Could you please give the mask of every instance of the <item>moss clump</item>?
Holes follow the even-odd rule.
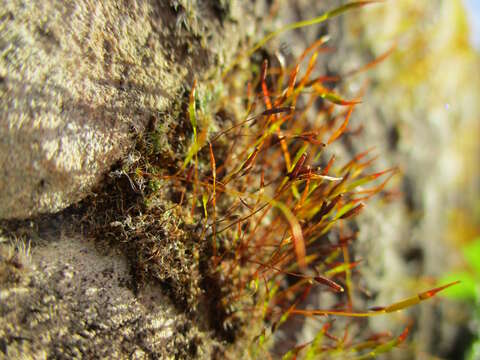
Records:
[[[2,286],[3,291],[7,291],[23,285],[28,281],[30,269],[29,254],[29,246],[24,243],[20,238],[13,241],[9,241],[2,237],[0,237],[0,283]]]
[[[130,287],[134,289],[137,299],[143,299],[157,285],[183,315],[174,319],[180,324],[165,327],[174,333],[164,353],[152,341],[160,330],[150,325],[140,333],[143,341],[122,338],[137,356],[155,357],[173,355],[182,358],[209,357],[260,358],[272,355],[286,358],[349,355],[365,358],[386,352],[405,340],[409,327],[397,337],[377,334],[367,330],[364,322],[352,320],[330,322],[324,315],[367,317],[401,309],[431,296],[439,289],[390,305],[363,312],[355,311],[353,302],[361,293],[358,255],[353,244],[357,241],[358,225],[355,218],[374,195],[389,200],[386,184],[396,172],[395,167],[378,173],[369,169],[375,159],[369,151],[357,152],[352,144],[359,132],[348,127],[359,99],[346,99],[334,90],[340,82],[338,77],[324,75],[316,64],[324,42],[323,37],[290,64],[284,64],[274,52],[248,53],[220,84],[200,80],[183,94],[179,105],[173,108],[170,115],[152,116],[146,133],[137,138],[136,147],[111,175],[104,188],[71,212],[96,240],[96,246],[107,255],[113,250],[126,255],[132,276]],[[228,11],[230,2],[219,2],[205,10],[190,2],[174,1],[164,6],[179,15],[175,30],[201,38],[206,31],[194,16],[195,11]],[[316,334],[305,342],[295,342],[297,323],[320,315]],[[81,346],[61,345],[61,353],[89,355],[84,342]],[[139,321],[134,307],[121,325]],[[341,147],[347,147],[352,157],[334,156]],[[321,309],[312,310],[312,303],[322,297]],[[102,338],[105,343],[116,332],[107,332]],[[71,334],[81,331],[69,323]],[[58,290],[54,287],[43,293],[51,294]],[[273,351],[272,344],[285,345]],[[347,6],[328,14],[341,13]],[[83,309],[77,303],[72,309]]]

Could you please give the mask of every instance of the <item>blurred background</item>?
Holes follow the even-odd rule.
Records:
[[[374,146],[379,157],[375,165],[380,170],[399,165],[402,175],[391,183],[392,201],[378,200],[367,207],[358,220],[359,236],[353,250],[355,258],[363,261],[355,287],[369,289],[371,298],[358,295],[354,300],[354,307],[362,309],[372,306],[389,304],[433,287],[457,280],[462,282],[433,299],[398,313],[368,319],[368,328],[379,333],[387,330],[398,335],[409,323],[414,322],[408,341],[379,359],[480,359],[480,161],[480,0],[434,0],[428,1],[402,0],[370,5],[331,21],[323,28],[306,28],[277,40],[277,47],[297,55],[324,31],[332,37],[328,44],[334,48],[334,52],[321,56],[328,74],[344,74],[388,53],[388,57],[366,71],[347,78],[340,86],[339,92],[352,99],[365,88],[362,105],[355,108],[349,127],[363,130],[360,135],[334,149],[340,158],[348,156],[345,146],[356,153]],[[338,5],[338,0],[315,5],[299,0],[289,7],[278,7],[283,23],[292,13],[304,20]],[[318,324],[307,321],[301,336],[297,336],[297,345],[308,341],[318,329]],[[327,294],[318,293],[310,305],[324,308],[333,301]],[[337,325],[343,320],[336,319]]]
[[[404,171],[404,179],[401,185],[409,221],[398,225],[397,230],[404,235],[393,239],[392,246],[404,257],[397,262],[394,255],[388,265],[381,266],[382,275],[378,280],[387,291],[378,296],[387,302],[399,296],[398,287],[414,289],[433,283],[440,285],[450,281],[461,280],[461,284],[449,289],[430,305],[422,305],[409,314],[416,319],[418,327],[412,339],[409,350],[398,349],[386,357],[415,358],[480,359],[480,229],[480,0],[417,1],[389,1],[382,6],[365,8],[360,21],[350,21],[350,30],[372,49],[374,55],[379,56],[392,44],[398,45],[392,56],[371,72],[376,81],[367,96],[396,127],[397,147],[396,159]],[[374,319],[371,326],[386,326],[383,319]],[[381,254],[388,257],[388,249]]]
[[[478,50],[480,50],[480,2],[473,0],[464,0],[464,5],[466,9],[468,18],[470,33],[470,40],[472,45]]]

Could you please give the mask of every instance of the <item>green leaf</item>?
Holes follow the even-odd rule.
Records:
[[[295,348],[288,351],[288,352],[283,355],[282,360],[289,360],[293,359],[296,354]]]
[[[319,352],[320,347],[322,343],[325,331],[323,329],[320,331],[318,331],[313,341],[310,346],[309,345],[308,351],[305,356],[305,360],[314,360],[317,356],[317,352]]]
[[[192,141],[192,142],[188,149],[186,157],[183,164],[182,169],[185,169],[186,167],[191,161],[196,154],[197,154],[200,149],[200,147],[198,143],[196,135],[194,135]]]
[[[208,219],[207,203],[208,201],[208,195],[207,193],[203,193],[202,198],[203,207],[204,211],[205,218]]]
[[[475,272],[477,276],[480,276],[480,237],[478,237],[462,249],[462,252],[468,264]]]
[[[329,101],[335,104],[343,106],[359,104],[362,101],[358,100],[346,100],[341,97],[338,95],[332,92],[325,92],[320,94],[320,97]]]
[[[328,270],[324,273],[325,276],[330,277],[331,277],[339,273],[347,271],[350,267],[350,264],[346,263],[344,263]]]
[[[466,272],[453,272],[448,274],[442,278],[437,282],[440,284],[460,280],[461,282],[457,285],[444,290],[443,295],[447,297],[452,299],[468,301],[477,299],[476,283],[475,279],[470,273]]]
[[[470,349],[466,358],[466,359],[471,360],[475,360],[480,358],[480,340],[477,339],[472,345]]]

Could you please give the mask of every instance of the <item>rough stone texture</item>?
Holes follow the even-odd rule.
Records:
[[[114,162],[119,160],[132,143],[132,134],[141,130],[151,122],[160,121],[165,133],[160,135],[165,157],[173,157],[175,142],[165,142],[167,130],[170,137],[178,123],[175,117],[164,116],[183,95],[185,86],[190,87],[194,76],[201,79],[217,75],[221,67],[237,47],[240,37],[246,34],[245,25],[249,20],[247,5],[242,2],[153,1],[14,1],[0,2],[0,175],[0,218],[26,218],[41,213],[58,211],[86,196]]]
[[[76,238],[64,238],[36,246],[30,255],[29,246],[19,239],[14,244],[0,243],[0,319],[0,358],[17,359],[41,359],[52,358],[61,359],[86,358],[125,359],[210,358],[211,347],[206,344],[206,333],[202,333],[185,315],[177,313],[167,297],[163,295],[160,287],[150,286],[135,296],[131,290],[132,279],[125,258],[113,252],[99,255],[93,243]]]

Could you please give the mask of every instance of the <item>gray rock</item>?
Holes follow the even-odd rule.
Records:
[[[0,7],[0,219],[25,218],[42,213],[56,212],[85,197],[111,166],[131,147],[134,134],[143,130],[150,121],[161,119],[164,131],[176,125],[176,118],[162,117],[182,96],[194,77],[215,76],[237,45],[243,31],[238,31],[239,27],[248,20],[243,11],[246,6],[238,3],[233,16],[238,16],[239,22],[228,18],[230,3],[220,2],[199,6],[196,1],[54,1],[10,1],[2,0]],[[165,152],[169,152],[168,142],[163,142]]]
[[[63,238],[37,247],[30,252],[29,246],[19,239],[13,244],[0,243],[0,342],[0,358],[17,359],[23,358],[38,359],[48,358],[67,359],[89,358],[120,359],[210,358],[211,342],[186,316],[177,312],[158,286],[149,286],[136,296],[126,285],[132,281],[125,258],[112,252],[102,255],[98,254],[93,243],[77,238]]]

